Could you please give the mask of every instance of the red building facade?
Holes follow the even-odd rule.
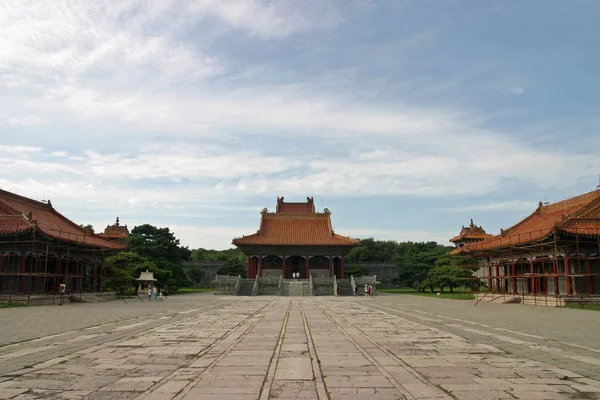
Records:
[[[283,275],[284,279],[291,279],[294,273],[299,273],[300,279],[306,279],[311,275],[344,277],[344,257],[359,241],[335,233],[332,227],[330,210],[326,209],[321,213],[315,211],[314,201],[312,197],[307,198],[307,202],[303,203],[285,202],[283,197],[277,199],[277,207],[275,212],[269,212],[266,208],[262,210],[259,230],[253,234],[234,239],[232,243],[243,251],[248,257],[248,278],[252,279],[257,276],[276,276]]]
[[[13,293],[23,294],[40,293],[58,293],[61,284],[66,285],[66,292],[101,291],[105,272],[104,259],[125,249],[125,245],[90,233],[58,212],[53,206],[50,200],[42,202],[27,198],[4,190],[0,190],[0,296]]]
[[[480,268],[475,274],[477,279],[484,283],[489,291],[501,293],[540,295],[556,297],[591,297],[600,295],[600,190],[595,190],[590,192],[554,203],[540,203],[534,212],[511,227],[501,230],[499,235],[487,235],[483,230],[472,232],[463,230],[460,235],[450,240],[458,246],[453,252],[468,258]],[[463,232],[468,240],[463,240]]]

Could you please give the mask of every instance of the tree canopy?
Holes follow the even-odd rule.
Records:
[[[131,289],[135,289],[137,285],[137,279],[142,271],[152,271],[159,284],[168,282],[172,275],[171,271],[158,268],[156,264],[134,252],[126,251],[113,256],[106,258],[105,263],[107,275],[105,281],[105,287],[109,290],[113,290],[120,294],[122,294]]]
[[[182,266],[183,261],[189,260],[191,253],[188,247],[180,246],[180,242],[168,228],[159,228],[145,223],[144,225],[136,226],[125,239],[129,249],[129,251],[133,252],[155,264],[158,269],[170,271],[171,275],[164,284],[168,284],[173,289],[179,287],[188,286],[190,283],[183,271]]]
[[[85,225],[81,224],[80,223],[80,227],[87,231],[88,232],[92,234],[96,233],[95,232],[93,226],[90,224]]]

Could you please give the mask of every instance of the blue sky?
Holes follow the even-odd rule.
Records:
[[[597,188],[600,171],[600,50],[600,4],[596,1],[443,1],[207,0],[33,1],[11,0],[0,4],[0,163],[0,188],[38,199],[50,198],[57,209],[79,223],[90,223],[100,231],[118,215],[130,227],[144,223],[170,227],[186,246],[227,249],[233,237],[257,231],[262,207],[274,208],[277,195],[298,202],[314,194],[317,205],[331,209],[335,232],[351,236],[398,240],[434,240],[444,244],[472,219],[493,234],[531,213],[540,201],[553,202]]]

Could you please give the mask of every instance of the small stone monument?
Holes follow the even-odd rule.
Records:
[[[145,272],[141,272],[140,276],[137,280],[139,285],[138,288],[138,293],[148,288],[153,288],[157,280],[153,277],[153,272],[146,270]]]

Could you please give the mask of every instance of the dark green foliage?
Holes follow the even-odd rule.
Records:
[[[362,262],[392,263],[398,266],[398,276],[394,283],[401,287],[405,287],[422,288],[427,282],[429,271],[434,267],[437,260],[441,257],[446,256],[454,247],[442,246],[435,242],[411,242],[379,241],[371,238],[361,240],[359,245],[354,248],[345,258],[346,262],[353,263]]]
[[[444,291],[447,286],[452,294],[454,288],[462,286],[468,287],[472,287],[472,281],[467,278],[472,278],[473,270],[464,265],[464,259],[454,255],[446,254],[435,261],[435,265],[429,272],[427,278],[420,289],[422,290],[426,287],[433,292],[434,288],[439,288],[442,294]]]
[[[247,272],[246,267],[239,259],[233,258],[224,262],[223,264],[216,273],[220,275],[227,275],[234,276],[241,275],[243,279],[247,277]]]
[[[172,292],[178,287],[188,286],[191,284],[183,271],[182,265],[183,261],[189,260],[191,253],[188,247],[180,246],[180,242],[168,228],[158,228],[149,224],[145,224],[140,226],[136,226],[126,238],[126,241],[130,251],[134,252],[154,263],[160,270],[167,270],[171,272],[171,277],[165,282],[161,282],[161,285],[167,284]]]
[[[243,263],[246,259],[246,257],[239,248],[234,248],[223,250],[208,250],[203,248],[199,248],[191,251],[191,261],[226,261],[232,259],[239,259]]]
[[[357,264],[359,265],[354,265],[353,267],[346,271],[345,270],[345,275],[349,276],[351,275],[355,277],[359,277],[367,275],[367,271],[365,267],[361,264]]]
[[[90,224],[85,225],[81,224],[80,223],[80,227],[87,231],[88,232],[92,234],[96,233],[95,232],[93,226]]]
[[[146,270],[154,272],[154,276],[159,286],[163,286],[169,282],[172,275],[171,271],[159,268],[152,262],[145,258],[133,252],[127,251],[114,256],[109,257],[105,260],[105,264],[107,276],[105,282],[105,288],[112,291],[122,294],[136,288],[138,283],[136,279],[139,277],[141,272]]]
[[[384,263],[392,263],[398,266],[398,275],[394,283],[401,287],[411,287],[422,291],[429,287],[431,291],[436,286],[429,272],[435,267],[438,260],[450,257],[448,253],[454,248],[449,246],[442,246],[435,242],[410,242],[380,241],[370,238],[361,240],[359,245],[354,248],[345,258],[346,262],[351,263],[369,262]],[[456,265],[458,258],[451,258]],[[436,277],[441,276],[438,271]]]
[[[196,285],[202,282],[206,275],[206,274],[202,269],[200,266],[192,266],[187,268],[187,275],[194,285]]]

